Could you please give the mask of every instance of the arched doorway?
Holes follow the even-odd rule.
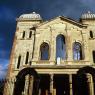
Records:
[[[77,90],[76,90],[76,93],[77,93],[76,95],[92,95],[91,93],[95,93],[95,69],[91,67],[87,66],[80,69],[79,69],[79,71],[77,72]],[[91,79],[88,79],[88,75],[90,75],[90,77],[89,78],[92,78],[92,80]],[[91,87],[93,87],[91,88]],[[93,81],[93,82],[92,82]],[[94,94],[93,95],[94,95]]]
[[[15,83],[13,95],[21,95],[26,92],[24,92],[25,88],[25,79],[28,74],[29,78],[32,78],[30,76],[34,77],[33,78],[33,82],[32,86],[33,84],[32,88],[34,88],[29,90],[33,93],[30,95],[38,95],[39,83],[39,77],[36,71],[32,68],[25,68],[19,72],[16,78],[16,82]],[[27,95],[29,95],[29,91],[28,89]]]

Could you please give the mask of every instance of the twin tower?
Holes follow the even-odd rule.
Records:
[[[24,14],[17,18],[17,25],[12,49],[11,53],[9,66],[6,78],[6,81],[4,89],[4,95],[95,95],[95,14],[88,12],[82,15],[79,22],[66,17],[62,16],[57,17],[49,21],[43,21],[43,20],[40,15],[34,12],[29,14]]]

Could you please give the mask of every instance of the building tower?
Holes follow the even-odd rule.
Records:
[[[24,14],[17,18],[17,25],[14,40],[11,54],[10,58],[10,62],[8,72],[6,77],[6,81],[4,91],[4,95],[95,95],[95,43],[95,14],[88,12],[82,15],[80,21],[80,22],[75,21],[69,18],[62,16],[57,17],[49,21],[43,21],[40,15],[34,12],[29,14]]]

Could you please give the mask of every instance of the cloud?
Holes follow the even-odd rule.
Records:
[[[0,79],[5,78],[7,72],[9,60],[5,59],[1,59],[0,57]]]
[[[70,17],[74,19],[76,19],[80,17],[83,11],[84,12],[85,12],[89,10],[91,11],[95,11],[95,0],[0,0],[0,75],[6,74],[5,73],[5,68],[7,68],[6,64],[8,63],[9,55],[11,49],[13,37],[16,26],[16,23],[15,18],[24,13],[32,13],[30,12],[35,11],[40,14],[41,14],[41,16],[47,20],[55,17],[60,15],[64,15],[68,17]]]
[[[9,54],[9,50],[8,50],[1,48],[0,51],[0,58],[4,59],[4,58],[8,59],[9,57],[8,58]]]

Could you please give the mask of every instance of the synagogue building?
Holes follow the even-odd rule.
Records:
[[[29,14],[23,14],[19,17],[17,19],[17,25],[12,48],[10,57],[10,61],[8,70],[6,78],[6,81],[4,89],[4,95],[95,95],[95,14],[89,11],[90,12],[84,13],[83,13],[79,19],[79,21],[76,21],[65,16],[59,16],[55,18],[48,21],[44,21],[40,14],[34,12]]]

